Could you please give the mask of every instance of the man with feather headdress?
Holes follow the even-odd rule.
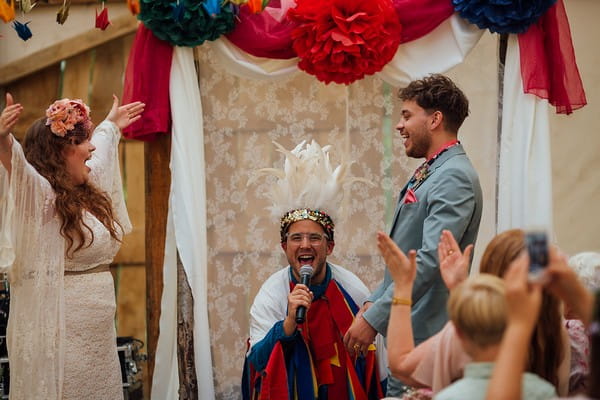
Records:
[[[369,292],[363,282],[351,272],[326,260],[334,248],[334,222],[327,210],[338,210],[343,194],[342,185],[360,179],[348,177],[348,164],[343,164],[333,170],[329,161],[329,146],[321,148],[314,140],[309,146],[303,142],[290,152],[276,143],[278,150],[286,155],[284,170],[266,169],[260,172],[274,174],[279,180],[271,189],[272,213],[280,218],[280,234],[281,246],[286,255],[289,265],[270,276],[257,293],[251,309],[249,348],[245,363],[242,391],[244,399],[274,399],[325,400],[346,399],[369,400],[383,397],[374,345],[370,344],[348,353],[343,344],[343,337]],[[302,284],[301,267],[312,269],[309,285]],[[305,321],[298,323],[296,317],[301,306],[307,310]]]

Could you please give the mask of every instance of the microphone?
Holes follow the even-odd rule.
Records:
[[[308,287],[312,276],[314,271],[312,265],[303,265],[300,269],[300,277],[301,283]],[[296,311],[296,320],[295,318],[297,324],[301,324],[305,322],[306,312],[306,307],[303,306],[299,306]]]

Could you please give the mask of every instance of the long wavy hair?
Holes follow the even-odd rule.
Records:
[[[28,161],[43,177],[47,179],[56,194],[55,207],[61,221],[60,233],[67,240],[67,254],[70,258],[77,251],[92,244],[94,239],[94,232],[83,220],[84,211],[90,212],[106,227],[112,238],[120,241],[118,229],[122,228],[113,215],[112,203],[107,194],[101,191],[89,182],[79,185],[75,185],[67,171],[64,153],[68,146],[80,144],[89,139],[92,133],[91,126],[79,123],[63,137],[56,136],[45,123],[47,118],[42,118],[35,121],[26,132],[23,147],[25,156]]]
[[[565,355],[562,331],[562,312],[560,300],[545,290],[542,295],[542,303],[539,317],[531,339],[527,370],[543,378],[558,388],[558,369]],[[509,265],[525,248],[525,234],[523,230],[513,229],[501,233],[493,238],[487,246],[481,259],[480,272],[492,274],[503,277]]]

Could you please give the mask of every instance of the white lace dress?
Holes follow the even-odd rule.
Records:
[[[115,300],[113,278],[105,266],[111,262],[119,248],[119,242],[111,238],[105,227],[89,213],[83,217],[95,234],[92,246],[79,251],[71,259],[65,256],[65,240],[60,234],[60,221],[54,209],[55,195],[48,182],[25,160],[21,146],[13,139],[11,177],[0,164],[0,267],[8,271],[11,288],[10,310],[7,337],[10,367],[10,399],[122,399],[123,395],[114,324]],[[132,229],[124,204],[117,151],[120,133],[115,124],[105,121],[96,128],[92,140],[96,148],[88,165],[93,169],[89,177],[95,185],[111,196],[115,214],[126,234]]]

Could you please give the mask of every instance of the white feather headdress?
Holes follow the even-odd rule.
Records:
[[[279,152],[286,156],[283,169],[267,168],[258,170],[249,183],[264,175],[272,175],[278,178],[277,182],[269,189],[268,196],[272,203],[270,207],[272,215],[281,218],[282,240],[287,228],[291,223],[304,219],[310,219],[322,225],[327,233],[333,238],[333,223],[340,214],[344,192],[348,189],[350,184],[358,181],[368,183],[365,179],[349,176],[350,167],[353,162],[343,162],[334,169],[331,164],[329,157],[330,145],[321,147],[314,139],[309,145],[304,140],[292,150],[287,150],[277,142],[273,142]]]

